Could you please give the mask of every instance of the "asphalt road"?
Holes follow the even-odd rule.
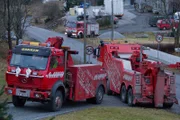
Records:
[[[39,103],[33,103],[29,102],[24,106],[26,107],[20,108],[15,108],[11,103],[9,106],[9,113],[13,115],[14,120],[38,120],[43,118],[57,115],[62,114],[69,113],[69,112],[81,110],[93,107],[102,106],[107,106],[122,107],[127,106],[127,105],[121,102],[119,98],[120,97],[114,96],[109,96],[105,95],[102,104],[98,105],[92,104],[87,103],[86,101],[74,102],[68,102],[64,103],[62,109],[60,111],[56,112],[48,112],[47,105],[46,105]]]
[[[126,7],[126,9],[124,11],[124,16],[119,21],[115,29],[115,31],[122,33],[126,33],[143,32],[157,32],[162,31],[157,28],[158,27],[153,27],[149,26],[148,21],[149,23],[149,18],[154,14],[150,13],[139,13],[134,10],[134,8],[130,7]],[[109,30],[105,30],[99,31],[102,33],[112,30],[110,28]]]

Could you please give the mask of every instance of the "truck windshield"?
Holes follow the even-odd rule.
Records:
[[[76,23],[72,22],[67,22],[66,27],[75,28],[76,28]]]
[[[19,54],[13,54],[11,59],[10,64],[12,66],[17,66],[25,68],[30,68],[40,70],[45,70],[46,68],[47,63],[48,61],[48,57],[39,56],[35,55],[31,55]]]

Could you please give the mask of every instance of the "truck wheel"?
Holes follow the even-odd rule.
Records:
[[[173,105],[173,103],[164,103],[163,106],[165,108],[170,109]]]
[[[69,34],[67,34],[67,37],[71,37],[71,35]]]
[[[55,96],[53,96],[52,101],[51,99],[49,103],[50,111],[54,111],[52,112],[56,111],[59,111],[60,110],[62,106],[63,100],[62,92],[58,90],[57,90],[55,94]]]
[[[107,80],[107,95],[112,95],[112,91],[110,89],[110,80]]]
[[[129,106],[133,106],[133,93],[132,88],[129,88],[128,93],[128,100],[127,101]]]
[[[79,38],[83,38],[83,33],[80,33],[79,36]]]
[[[163,30],[166,30],[166,27],[163,27]]]
[[[123,85],[121,89],[120,96],[122,102],[126,103],[127,99],[127,94],[125,85]]]
[[[104,93],[103,87],[101,86],[100,86],[97,91],[96,94],[95,98],[94,99],[94,103],[97,104],[101,104],[103,99]]]
[[[25,98],[21,98],[18,96],[12,96],[12,101],[14,106],[17,107],[23,107],[25,105],[26,101],[26,99]]]

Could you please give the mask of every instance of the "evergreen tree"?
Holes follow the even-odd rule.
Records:
[[[7,98],[4,102],[0,102],[0,120],[12,120],[11,114],[10,116],[7,112],[8,107],[7,106]],[[4,92],[4,87],[2,87],[2,89],[0,91],[0,96],[2,96]]]

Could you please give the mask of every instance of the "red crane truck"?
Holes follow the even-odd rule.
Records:
[[[27,42],[25,41],[15,47],[9,55],[8,59],[8,63],[6,75],[6,79],[7,85],[5,89],[7,94],[12,95],[12,101],[15,107],[23,107],[27,100],[41,102],[47,102],[50,110],[53,111],[59,111],[64,101],[67,99],[74,101],[78,101],[86,99],[88,103],[89,102],[99,104],[103,101],[103,96],[106,90],[106,77],[107,75],[100,65],[91,64],[87,64],[75,65],[71,56],[71,54],[78,54],[78,52],[70,50],[70,48],[62,46],[63,38],[59,37],[53,37],[48,39],[45,43],[31,42]]]
[[[68,21],[66,25],[65,31],[65,35],[67,35],[69,37],[83,38],[84,34],[84,21]],[[99,24],[95,22],[92,22],[88,21],[87,23],[86,30],[87,34],[86,32],[87,37],[91,37],[98,36],[99,34]]]
[[[97,58],[98,61],[106,71],[108,75],[107,88],[107,92],[108,94],[112,94],[112,92],[120,95],[121,100],[128,103],[128,105],[132,106],[136,104],[152,104],[156,107],[164,107],[171,108],[174,103],[178,103],[177,99],[176,98],[175,77],[174,73],[161,70],[162,63],[147,59],[147,55],[143,54],[140,54],[141,48],[141,46],[137,44],[125,44],[107,43],[101,42],[100,46],[96,49],[95,48],[94,55],[98,57]],[[174,68],[179,66],[179,63],[173,65],[169,65],[166,67],[174,67]]]

